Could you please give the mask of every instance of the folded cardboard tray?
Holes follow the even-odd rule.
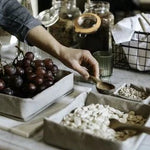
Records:
[[[57,98],[63,96],[72,91],[74,83],[73,82],[73,73],[71,73],[67,71],[60,70],[56,78],[57,82],[52,86],[46,89],[35,96],[31,98],[23,98],[12,96],[7,95],[3,94],[0,94],[0,114],[14,119],[19,120],[26,121],[32,118],[39,113],[55,102]]]
[[[100,150],[98,149],[105,150],[135,150],[139,145],[143,139],[145,135],[146,134],[139,134],[129,138],[127,140],[123,141],[114,141],[103,139],[97,136],[92,135],[84,132],[82,132],[76,129],[72,129],[61,124],[60,123],[64,117],[65,116],[74,110],[78,107],[80,107],[94,103],[95,104],[100,103],[98,104],[108,105],[114,108],[124,112],[135,111],[135,113],[141,115],[145,118],[147,118],[147,120],[145,124],[146,126],[150,126],[150,121],[149,117],[150,111],[150,106],[145,104],[135,102],[131,101],[127,101],[121,98],[110,96],[99,94],[91,93],[87,96],[84,92],[83,94],[65,108],[59,112],[47,118],[45,118],[44,123],[44,141],[49,144],[66,149],[73,150]]]
[[[116,90],[113,94],[115,96],[117,96],[131,101],[140,102],[146,104],[150,104],[150,88],[141,86],[140,85],[136,85],[131,83],[125,83],[122,85],[117,89]],[[142,97],[138,100],[132,97],[128,97],[120,95],[119,92],[120,90],[124,88],[125,87],[132,88],[140,92],[144,92],[145,93],[145,97],[143,100]],[[124,90],[124,95],[126,93]]]

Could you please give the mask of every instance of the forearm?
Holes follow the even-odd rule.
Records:
[[[41,26],[38,26],[34,28],[29,31],[27,35],[27,41],[33,45],[36,46],[41,49],[50,54],[59,59],[61,59],[62,51],[64,51],[64,46],[59,43],[54,37]]]
[[[48,53],[52,55],[58,59],[67,66],[77,71],[81,74],[86,78],[90,77],[89,76],[88,70],[90,69],[90,72],[97,77],[99,76],[99,69],[97,61],[93,58],[89,51],[85,50],[81,50],[72,48],[66,47],[62,45],[57,41],[56,41],[54,37],[41,26],[37,26],[29,31],[27,35],[27,41],[33,45],[37,46],[38,47]]]
[[[15,0],[0,0],[0,25],[4,28],[9,32],[15,35],[22,41],[26,41],[35,46],[52,55],[63,62],[65,65],[77,71],[81,74],[86,78],[90,77],[89,76],[88,69],[92,70],[94,75],[98,77],[99,75],[99,69],[98,64],[94,58],[92,56],[89,51],[70,48],[66,47],[61,44],[48,32],[42,27],[40,22],[36,19],[31,16],[27,10],[23,7]]]

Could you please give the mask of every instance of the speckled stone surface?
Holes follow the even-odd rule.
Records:
[[[33,137],[29,138],[24,138],[2,130],[0,130],[0,149],[17,150],[31,150],[35,149],[40,150],[61,150],[58,148],[56,148],[48,145],[43,142],[42,135],[42,131],[38,133]],[[116,87],[117,88],[123,84],[124,83],[134,83],[134,84],[143,86],[150,87],[150,74],[146,73],[137,72],[124,70],[114,68],[112,76],[109,78],[103,80],[105,80],[114,84]],[[83,86],[92,87],[92,90],[96,92],[95,85],[90,83],[86,81],[77,74],[78,78],[75,80],[76,84],[83,85]],[[148,150],[150,149],[150,145],[149,140],[150,142],[150,137],[148,134],[144,140],[137,150]],[[57,60],[52,57],[52,58],[54,61],[59,67],[59,68],[71,71],[73,70],[69,69]],[[40,52],[42,51],[39,51],[39,55],[42,55],[43,57],[47,57],[50,55]]]

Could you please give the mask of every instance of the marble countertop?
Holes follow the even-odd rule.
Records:
[[[30,138],[26,138],[10,133],[6,131],[0,130],[0,149],[5,150],[5,149],[10,150],[31,150],[35,149],[40,150],[59,150],[61,149],[45,144],[43,141],[43,132],[42,130],[32,137]],[[123,84],[124,83],[135,83],[133,84],[149,87],[150,85],[150,74],[138,72],[136,72],[125,70],[113,68],[113,74],[110,79],[105,79],[107,80],[115,85],[116,87],[117,88]],[[150,142],[150,136],[148,135],[147,135],[137,150],[149,150],[150,145],[149,140]],[[90,87],[91,87],[93,91],[96,91],[95,87],[96,86],[83,80],[76,80],[76,82],[75,83],[83,86]],[[52,57],[52,58],[56,65],[58,65],[60,69],[66,69],[64,70],[74,71],[66,67],[59,61]],[[44,52],[43,57],[47,57],[47,53],[46,55]],[[77,75],[75,72],[76,76],[81,77]],[[38,53],[41,55],[41,52]]]
[[[148,0],[139,0],[139,3],[144,4],[142,3],[146,4],[144,3],[150,4],[150,1]]]

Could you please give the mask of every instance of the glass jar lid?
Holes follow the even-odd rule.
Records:
[[[53,7],[49,8],[51,9],[47,9],[39,13],[38,17],[37,17],[42,23],[45,27],[47,27],[51,26],[57,22],[59,18],[58,10],[57,10]]]

